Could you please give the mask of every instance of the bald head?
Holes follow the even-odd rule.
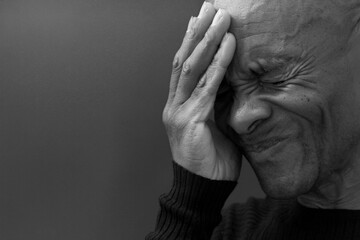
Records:
[[[265,52],[280,56],[285,52],[296,55],[303,55],[316,54],[317,51],[323,53],[316,59],[320,61],[331,59],[331,55],[337,55],[344,52],[344,47],[352,35],[360,17],[359,10],[360,0],[304,0],[300,1],[296,0],[211,0],[215,7],[225,9],[229,12],[232,18],[232,23],[229,31],[233,33],[237,40],[237,52],[235,55],[235,59],[239,68],[246,68],[245,64],[251,60],[252,56],[260,52],[265,54]]]
[[[346,25],[350,28],[356,24],[359,18],[359,12],[360,0],[304,0],[300,1],[296,0],[210,0],[216,8],[225,8],[233,17],[233,28],[246,28],[245,36],[263,32],[267,30],[280,32],[289,36],[294,36],[302,29],[319,22],[326,22],[334,27],[339,25],[342,29]]]

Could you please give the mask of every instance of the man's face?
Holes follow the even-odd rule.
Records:
[[[353,27],[351,14],[345,6],[332,4],[335,1],[321,0],[218,0],[214,2],[216,8],[225,8],[232,17],[231,31],[237,39],[237,48],[235,56],[226,76],[226,80],[231,90],[232,97],[227,114],[227,126],[220,122],[219,125],[243,151],[255,171],[264,190],[270,196],[280,198],[298,196],[327,181],[333,173],[344,171],[351,166],[352,160],[359,153],[360,133],[360,78],[358,81],[359,68],[354,61],[358,59],[358,50],[349,44]]]

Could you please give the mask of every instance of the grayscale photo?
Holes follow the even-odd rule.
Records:
[[[153,0],[0,0],[0,240],[295,240],[360,240],[360,0],[217,0],[195,1]]]

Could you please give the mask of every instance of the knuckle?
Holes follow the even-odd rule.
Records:
[[[182,66],[180,59],[179,53],[177,53],[174,58],[172,63],[172,67],[173,73],[176,73],[180,71]]]
[[[167,122],[164,124],[166,129],[168,133],[168,134],[172,135],[176,135],[180,133],[185,127],[186,126],[186,122],[183,118],[174,115],[167,119]]]
[[[190,75],[192,71],[192,66],[190,60],[186,60],[183,65],[182,67],[182,71],[184,75]]]
[[[173,112],[173,106],[171,104],[167,103],[164,108],[162,114],[162,120],[165,125],[170,124],[172,118]]]
[[[168,110],[166,108],[163,110],[162,117],[162,122],[166,125],[170,124],[169,123],[169,118],[170,120]]]
[[[209,73],[207,72],[205,72],[203,76],[201,78],[197,85],[197,88],[203,88],[205,86],[209,76]]]
[[[213,82],[213,78],[215,77],[217,71],[215,67],[211,66],[210,66],[207,71],[199,82],[197,87],[198,93],[199,96],[200,94],[204,97],[209,96],[216,94],[217,90],[217,89],[212,82]]]
[[[179,57],[178,54],[176,54],[173,60],[172,65],[173,69],[178,69],[180,65]]]
[[[199,36],[197,29],[198,28],[192,27],[187,31],[186,36],[187,40],[196,40],[200,37]]]
[[[187,30],[186,35],[186,39],[189,40],[199,40],[200,38],[200,32],[201,24],[198,22],[196,22]]]
[[[211,47],[215,45],[216,45],[217,39],[215,31],[208,30],[210,31],[207,31],[204,37],[204,44],[206,48]]]
[[[162,114],[162,119],[163,123],[166,127],[168,129],[172,129],[177,128],[178,125],[180,125],[178,116],[177,115],[179,114],[173,114],[171,110],[169,108],[165,108]]]

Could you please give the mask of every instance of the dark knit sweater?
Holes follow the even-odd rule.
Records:
[[[236,185],[236,182],[211,180],[195,175],[174,163],[174,182],[170,193],[160,196],[160,208],[155,231],[146,236],[146,240],[167,240],[182,239],[201,240],[206,239],[219,240],[248,239],[254,240],[259,239],[293,240],[302,239],[324,239],[329,240],[334,239],[339,240],[360,239],[360,210],[334,210],[312,209],[301,206],[296,200],[289,200],[257,199],[251,198],[244,204],[234,204],[225,210],[221,217],[221,210],[225,201]]]

